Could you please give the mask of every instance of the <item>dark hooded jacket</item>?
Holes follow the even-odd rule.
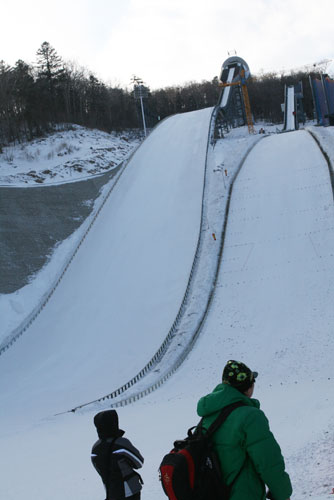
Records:
[[[95,416],[94,421],[100,439],[93,446],[91,456],[92,462],[95,468],[100,475],[106,490],[106,500],[122,500],[138,493],[142,488],[142,481],[140,475],[134,470],[142,467],[144,460],[138,449],[134,447],[128,439],[123,437],[124,432],[118,428],[118,420],[117,413],[110,409],[109,411],[101,412]]]
[[[284,460],[279,446],[270,430],[268,420],[260,408],[259,400],[249,398],[230,385],[224,384],[219,384],[212,393],[200,399],[197,409],[199,416],[204,417],[203,424],[205,428],[209,427],[214,420],[218,417],[220,410],[228,405],[241,400],[245,405],[234,410],[213,436],[214,445],[219,457],[223,478],[228,485],[233,483],[230,500],[265,500],[265,483],[275,500],[286,500],[290,497],[292,490],[289,476],[285,471]]]

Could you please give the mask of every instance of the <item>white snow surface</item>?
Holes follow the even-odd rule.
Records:
[[[107,133],[99,130],[86,128],[73,124],[57,132],[36,140],[17,145],[3,146],[3,151],[0,155],[0,187],[32,187],[44,185],[52,185],[78,181],[100,175],[115,168],[130,157],[141,142],[137,131],[125,131],[121,133]],[[101,194],[95,201],[91,214],[77,230],[66,240],[57,245],[53,252],[52,257],[38,274],[38,279],[32,278],[27,285],[13,293],[4,295],[0,294],[0,314],[1,318],[0,345],[14,329],[19,328],[22,321],[40,307],[48,293],[57,280],[61,271],[73,254],[73,250],[77,247],[118,176],[114,176],[110,182],[101,189]]]
[[[99,130],[86,128],[76,125],[71,125],[50,135],[17,145],[12,144],[3,148],[0,157],[0,186],[23,186],[30,187],[34,185],[47,185],[74,181],[102,173],[114,168],[126,158],[139,143],[138,134],[126,132],[109,134]]]
[[[55,413],[108,393],[126,382],[148,362],[163,341],[177,313],[188,278],[198,237],[204,168],[211,108],[200,112],[202,119],[194,120],[191,113],[164,121],[142,145],[123,173],[116,188],[108,200],[65,275],[48,303],[14,349],[10,349],[2,361],[3,373],[0,384],[4,388],[16,377],[17,405],[25,404],[26,414],[40,415],[39,399],[43,397],[43,412]],[[22,362],[13,372],[14,361],[18,355],[18,348]],[[190,152],[185,146],[194,139],[194,146]],[[26,386],[34,387],[33,392],[27,393]],[[80,368],[85,363],[85,378]]]
[[[327,155],[332,165],[334,165],[334,127],[330,126],[331,127],[314,126],[311,125],[306,128],[318,139],[320,143],[322,148]]]
[[[295,107],[294,86],[289,86],[287,90],[287,94],[286,96],[287,102],[285,103],[286,121],[286,131],[290,131],[295,130],[295,115],[294,117]]]
[[[211,109],[172,117],[161,124],[137,150],[53,297],[31,327],[0,359],[0,388],[2,399],[0,416],[1,470],[0,499],[57,500],[104,498],[103,484],[90,463],[90,449],[96,437],[92,418],[101,405],[88,407],[84,411],[55,416],[56,412],[115,389],[113,382],[135,374],[156,349],[174,318],[185,288],[198,234],[207,135]],[[326,162],[311,135],[305,130],[268,136],[256,144],[246,160],[233,187],[222,261],[212,303],[197,343],[179,370],[158,390],[133,404],[118,409],[121,427],[145,457],[143,499],[154,500],[165,498],[158,480],[157,470],[162,457],[171,447],[174,440],[185,436],[187,428],[196,424],[196,401],[219,383],[223,366],[228,359],[240,359],[259,372],[255,397],[259,398],[284,455],[294,488],[293,498],[332,499],[334,460],[333,374],[334,224],[333,194]],[[208,234],[220,233],[229,180],[245,152],[258,139],[248,135],[246,127],[232,132],[209,148],[208,167],[211,171]],[[333,141],[326,140],[327,155],[334,157]]]

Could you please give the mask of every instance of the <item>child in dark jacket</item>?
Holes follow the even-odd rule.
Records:
[[[94,445],[92,449],[91,459],[94,466],[101,477],[106,490],[106,500],[140,500],[140,492],[142,488],[142,480],[139,474],[134,470],[142,467],[144,460],[138,449],[135,448],[129,440],[123,437],[124,431],[119,428],[117,411],[113,410],[106,410],[95,415],[94,420],[99,439]]]

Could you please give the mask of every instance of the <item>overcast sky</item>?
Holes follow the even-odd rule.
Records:
[[[322,59],[334,59],[334,0],[125,0],[59,0],[52,2],[45,0],[2,0],[2,20],[0,32],[0,58],[12,66],[19,58],[31,64],[36,61],[36,51],[44,41],[48,41],[63,59],[85,67],[106,83],[129,86],[133,74],[138,75],[152,89],[193,81],[210,80],[215,76],[219,76],[221,65],[232,50],[246,60],[252,72],[287,69],[313,63]]]

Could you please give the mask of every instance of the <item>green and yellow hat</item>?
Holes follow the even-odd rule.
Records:
[[[223,382],[229,384],[237,389],[242,392],[247,390],[254,382],[259,373],[251,371],[243,362],[233,360],[229,360],[225,366],[223,372],[222,378]]]

